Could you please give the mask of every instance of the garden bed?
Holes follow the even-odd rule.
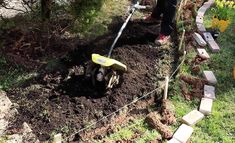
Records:
[[[147,25],[141,22],[131,22],[123,34],[113,52],[112,57],[127,65],[129,71],[121,75],[120,84],[111,90],[104,90],[104,86],[94,86],[91,81],[84,74],[84,70],[86,70],[91,63],[91,53],[97,53],[103,55],[108,53],[108,50],[122,22],[117,24],[112,25],[112,29],[109,34],[99,37],[91,41],[79,41],[75,50],[71,52],[66,56],[61,58],[53,70],[47,71],[45,67],[40,69],[39,76],[24,83],[21,87],[12,89],[8,91],[8,95],[11,100],[19,105],[18,111],[20,113],[15,123],[11,125],[12,131],[17,125],[21,125],[25,120],[32,128],[34,133],[38,136],[40,141],[45,141],[50,139],[56,133],[61,132],[67,137],[76,131],[85,127],[91,123],[113,112],[146,93],[154,89],[158,86],[157,82],[164,79],[163,77],[169,72],[174,58],[174,46],[170,45],[166,47],[156,48],[153,43],[158,34],[159,26],[148,24]],[[154,104],[153,98],[145,98],[142,103],[136,105],[149,106],[150,102]],[[110,122],[107,120],[97,123],[96,128],[103,127]],[[160,63],[167,55],[171,55],[173,58],[168,60],[169,63]],[[76,71],[71,75],[71,70]],[[132,109],[139,109],[136,106]],[[149,103],[146,105],[143,103]],[[161,95],[156,95],[156,97]]]

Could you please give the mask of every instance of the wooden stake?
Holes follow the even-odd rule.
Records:
[[[178,22],[179,19],[181,14],[181,10],[184,0],[181,0],[177,13],[177,16],[176,21]]]
[[[166,82],[164,92],[164,100],[168,99],[167,98],[168,90],[169,81],[169,78],[170,77],[166,76],[165,81]]]
[[[185,36],[185,29],[183,29],[183,31],[181,39],[179,46],[179,52],[181,50]]]

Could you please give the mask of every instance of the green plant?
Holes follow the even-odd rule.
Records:
[[[76,0],[70,3],[70,11],[73,16],[75,20],[75,24],[80,26],[76,27],[74,27],[80,32],[87,31],[90,27],[90,26],[94,21],[94,20],[101,8],[103,4],[104,0],[88,0],[90,1],[84,0]],[[73,30],[77,31],[75,29]]]
[[[220,20],[229,20],[231,17],[231,10],[235,8],[234,2],[232,1],[217,0],[215,1],[216,7],[214,7],[211,9],[214,14],[214,16]]]

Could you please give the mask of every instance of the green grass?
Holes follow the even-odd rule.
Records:
[[[82,32],[80,36],[88,38],[95,37],[102,35],[107,32],[108,32],[108,25],[113,21],[115,17],[122,17],[125,12],[127,11],[127,7],[129,2],[126,0],[118,0],[120,1],[112,0],[105,0],[105,1],[100,10],[101,11],[97,11],[98,14],[94,17],[94,22],[92,22],[92,23],[87,30]]]
[[[0,60],[0,90],[7,90],[13,87],[19,86],[19,85],[27,80],[32,79],[30,78],[34,77],[38,75],[36,73],[32,71],[30,72],[26,72],[23,67],[22,67],[18,65],[10,65],[7,60],[3,57],[1,57]]]
[[[233,17],[232,22],[228,28],[224,33],[221,33],[217,40],[217,42],[221,49],[220,53],[210,53],[207,47],[207,50],[212,58],[201,66],[202,70],[209,70],[213,71],[218,81],[216,88],[216,99],[213,103],[212,115],[208,116],[194,126],[194,132],[191,139],[193,143],[203,143],[207,142],[214,143],[222,142],[231,143],[235,141],[235,104],[235,81],[232,76],[232,69],[235,64],[235,34],[231,32],[234,27],[235,29],[235,15],[233,12]],[[171,98],[176,108],[176,112],[178,119],[192,110],[197,109],[200,104],[199,100],[188,101],[184,100],[180,92],[178,79],[172,86],[174,86],[173,90],[175,94]],[[210,11],[204,18],[206,22],[206,27],[210,27],[210,21],[212,14]],[[191,74],[190,70],[188,65],[182,65],[181,73],[187,74]],[[189,61],[191,61],[190,56],[188,56]],[[197,76],[201,77],[201,73]]]
[[[144,118],[138,119],[140,118],[134,120],[134,121],[129,123],[123,127],[121,126],[116,127],[116,128],[118,131],[114,133],[109,136],[108,136],[103,140],[114,142],[120,140],[131,140],[135,142],[136,143],[145,143],[155,139],[161,135],[155,130],[151,130],[144,121]],[[140,133],[139,137],[135,138],[134,135],[136,134],[134,133]],[[132,140],[133,136],[134,138]]]

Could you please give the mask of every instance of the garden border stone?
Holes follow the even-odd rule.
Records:
[[[202,48],[197,48],[197,52],[199,56],[204,58],[209,59],[210,57],[206,50]]]
[[[202,98],[201,101],[199,109],[199,111],[205,115],[207,115],[211,114],[212,110],[213,100],[208,98]]]
[[[204,98],[209,98],[215,100],[216,99],[215,94],[215,87],[213,86],[208,85],[204,85]]]
[[[217,82],[217,80],[213,72],[211,71],[203,71],[203,76],[209,83],[210,84],[215,85]]]
[[[185,124],[182,124],[177,130],[174,134],[173,137],[174,138],[178,140],[178,141],[182,143],[186,143],[189,139],[191,136],[193,132],[193,128]]]
[[[197,110],[192,110],[192,111],[182,117],[182,121],[186,124],[190,126],[192,126],[196,124],[198,122],[204,118],[204,114],[203,114]]]

